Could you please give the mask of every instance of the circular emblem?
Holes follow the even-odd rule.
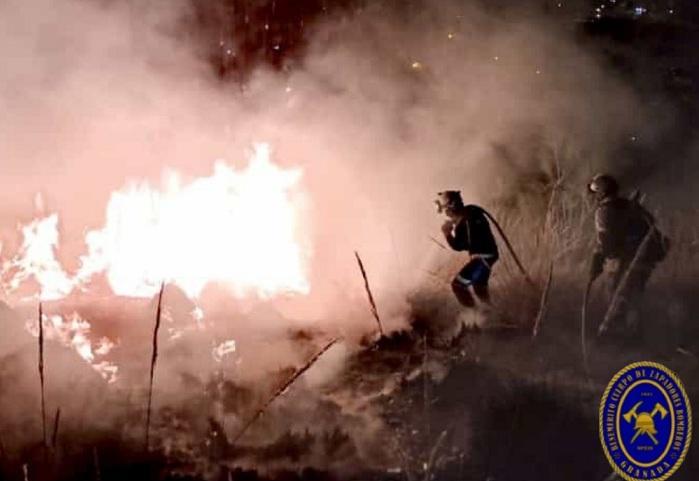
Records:
[[[692,429],[691,406],[683,386],[676,374],[661,364],[650,362],[639,362],[627,366],[615,375],[607,387],[601,401],[599,425],[601,439],[605,454],[616,473],[627,481],[662,481],[670,477],[680,466],[690,445]]]

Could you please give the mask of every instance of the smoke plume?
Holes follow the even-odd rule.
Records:
[[[254,143],[269,142],[275,164],[302,171],[299,187],[306,199],[298,234],[305,251],[310,293],[262,300],[227,297],[215,289],[203,293],[208,332],[170,322],[170,337],[164,335],[156,379],[156,399],[187,403],[193,386],[202,387],[209,373],[223,369],[211,355],[212,349],[234,338],[236,349],[226,370],[240,383],[254,383],[308,359],[320,343],[304,341],[303,333],[326,331],[355,338],[375,329],[353,252],[360,252],[381,314],[388,331],[407,326],[406,296],[425,280],[425,271],[444,253],[428,238],[440,232],[433,202],[436,191],[460,188],[466,202],[491,205],[505,197],[538,189],[537,179],[549,170],[554,154],[565,149],[561,168],[580,182],[594,169],[624,165],[625,159],[613,156],[632,134],[652,139],[657,132],[640,127],[650,114],[630,87],[604,67],[600,59],[577,42],[573,32],[548,18],[521,8],[486,9],[476,2],[423,2],[405,10],[371,1],[356,11],[331,14],[307,29],[308,46],[302,58],[289,69],[257,68],[242,85],[220,80],[192,30],[190,5],[185,2],[111,2],[88,0],[5,0],[0,6],[0,158],[4,167],[0,185],[0,230],[3,262],[12,257],[22,242],[17,227],[44,213],[60,214],[57,256],[67,271],[79,269],[79,256],[86,253],[84,232],[102,227],[110,194],[133,181],[160,185],[166,169],[176,170],[190,180],[210,174],[217,159],[242,170]],[[89,321],[96,342],[106,330],[121,351],[122,379],[145,381],[153,305],[145,302],[118,316],[112,307]],[[29,317],[6,312],[0,321],[14,334],[2,337],[0,359],[13,359],[20,376],[0,374],[3,385],[16,380],[15,390],[1,390],[4,413],[19,399],[34,399],[33,341],[23,326]],[[47,351],[48,402],[61,405],[68,421],[75,387],[66,388],[75,357],[61,363]],[[332,378],[345,360],[344,347],[311,376],[311,386],[323,385],[323,373]],[[166,290],[164,303],[186,313],[195,308],[180,292]],[[101,420],[110,408],[97,400],[82,416]],[[275,223],[276,218],[260,218],[259,223]]]

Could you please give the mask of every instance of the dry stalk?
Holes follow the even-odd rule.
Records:
[[[445,250],[448,250],[446,246],[442,243],[440,242],[432,236],[429,236],[429,239],[434,243],[441,248]]]
[[[45,405],[45,386],[44,363],[44,341],[43,318],[43,314],[42,303],[39,303],[39,328],[38,347],[39,351],[38,366],[40,381],[41,410],[42,422],[42,444],[45,448],[47,445],[46,412]]]
[[[238,442],[251,426],[262,416],[269,406],[289,388],[298,378],[312,367],[315,362],[337,342],[341,339],[339,338],[334,338],[319,351],[303,366],[299,369],[266,401],[245,424],[236,435],[232,438],[232,444]]]
[[[357,251],[355,251],[355,255],[364,281],[365,289],[367,293],[372,313],[378,325],[380,335],[384,337],[384,332],[381,320],[378,313],[377,307],[372,294],[370,287],[365,269],[362,261]]]
[[[423,396],[423,415],[425,426],[425,432],[428,439],[431,432],[431,426],[430,411],[431,399],[429,385],[428,360],[429,355],[427,341],[427,336],[425,333],[422,337],[423,356],[422,363]]]
[[[54,419],[54,421],[52,439],[51,445],[52,449],[56,448],[59,429],[60,415],[61,413],[60,408],[57,408]]]
[[[552,284],[553,276],[553,260],[550,264],[549,269],[547,280],[540,301],[539,309],[535,321],[532,333],[532,337],[535,338],[537,337],[546,314],[548,306],[548,302],[550,290]]]
[[[437,454],[447,436],[447,430],[443,430],[431,451],[425,467],[425,474],[424,481],[431,481],[433,472]]]
[[[158,354],[158,334],[161,322],[162,302],[164,287],[164,281],[159,292],[156,313],[155,325],[153,333],[152,348],[152,355],[151,359],[148,396],[145,433],[145,446],[147,452],[149,448],[152,400],[154,380],[154,376]]]

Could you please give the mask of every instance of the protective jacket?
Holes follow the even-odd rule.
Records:
[[[617,196],[610,196],[603,199],[599,204],[595,214],[596,242],[593,258],[592,269],[593,274],[600,272],[604,261],[608,259],[619,259],[630,262],[650,229],[654,229],[653,235],[646,249],[643,262],[656,263],[665,257],[668,247],[668,241],[655,227],[655,221],[652,215],[637,201]]]
[[[473,205],[468,205],[464,207],[464,214],[460,220],[453,225],[453,229],[444,232],[446,239],[451,248],[458,251],[468,251],[473,255],[479,255],[486,256],[492,259],[497,259],[499,254],[497,245],[492,232],[488,221],[482,210],[478,207]]]

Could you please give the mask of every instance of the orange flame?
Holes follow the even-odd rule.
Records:
[[[33,278],[40,286],[39,298],[45,300],[54,300],[62,298],[71,292],[74,287],[74,282],[64,270],[55,257],[55,251],[59,244],[58,223],[58,215],[54,214],[47,217],[35,220],[22,227],[23,242],[18,254],[12,259],[3,263],[3,278],[8,272],[12,274],[9,280],[2,282],[5,292],[14,292],[25,282]]]
[[[47,340],[52,340],[72,349],[109,383],[117,381],[118,367],[104,358],[112,349],[116,345],[106,337],[101,338],[95,345],[90,339],[91,325],[76,313],[66,318],[59,315],[43,315],[44,331]],[[39,332],[37,319],[27,321],[26,328],[34,337],[38,337]]]
[[[309,290],[305,265],[308,256],[306,239],[300,239],[300,223],[304,199],[298,189],[302,171],[281,169],[271,162],[269,145],[255,145],[248,167],[238,172],[221,161],[216,163],[212,175],[184,183],[179,174],[171,172],[162,190],[155,189],[145,182],[134,182],[111,194],[103,227],[85,235],[86,254],[80,257],[80,268],[74,273],[67,272],[56,256],[59,246],[59,215],[54,213],[34,220],[21,228],[23,242],[17,253],[1,263],[1,285],[6,295],[16,297],[18,292],[39,291],[29,299],[61,300],[77,289],[89,291],[91,280],[98,274],[104,274],[112,291],[119,296],[150,297],[157,293],[161,282],[176,284],[191,298],[197,298],[207,284],[213,282],[228,286],[236,296],[256,295],[266,297],[284,293],[307,294]],[[116,381],[118,369],[106,356],[115,344],[109,339],[91,340],[89,322],[75,313],[70,316],[53,315],[43,317],[47,338],[71,348],[108,382]],[[214,358],[219,362],[235,351],[235,341],[229,340],[213,349]],[[200,327],[204,312],[198,306],[190,314]],[[27,323],[28,332],[38,336],[38,323],[34,320]],[[43,203],[37,196],[37,206]]]
[[[95,274],[104,273],[113,292],[119,296],[152,297],[163,281],[178,285],[190,298],[197,298],[208,283],[214,282],[226,285],[239,297],[253,293],[263,297],[284,293],[309,293],[305,264],[307,253],[299,239],[299,224],[303,200],[296,188],[302,175],[300,170],[283,170],[271,162],[269,145],[257,144],[246,169],[238,172],[221,161],[217,162],[212,175],[185,184],[178,173],[170,173],[161,191],[144,182],[132,183],[112,194],[107,207],[105,224],[101,229],[88,232],[85,238],[88,253],[81,257],[81,268],[73,275],[68,275],[55,257],[59,239],[57,214],[33,221],[22,229],[24,241],[18,255],[3,264],[3,286],[8,294],[14,292],[27,280],[34,279],[40,286],[39,299],[61,299],[77,288],[86,289]]]

